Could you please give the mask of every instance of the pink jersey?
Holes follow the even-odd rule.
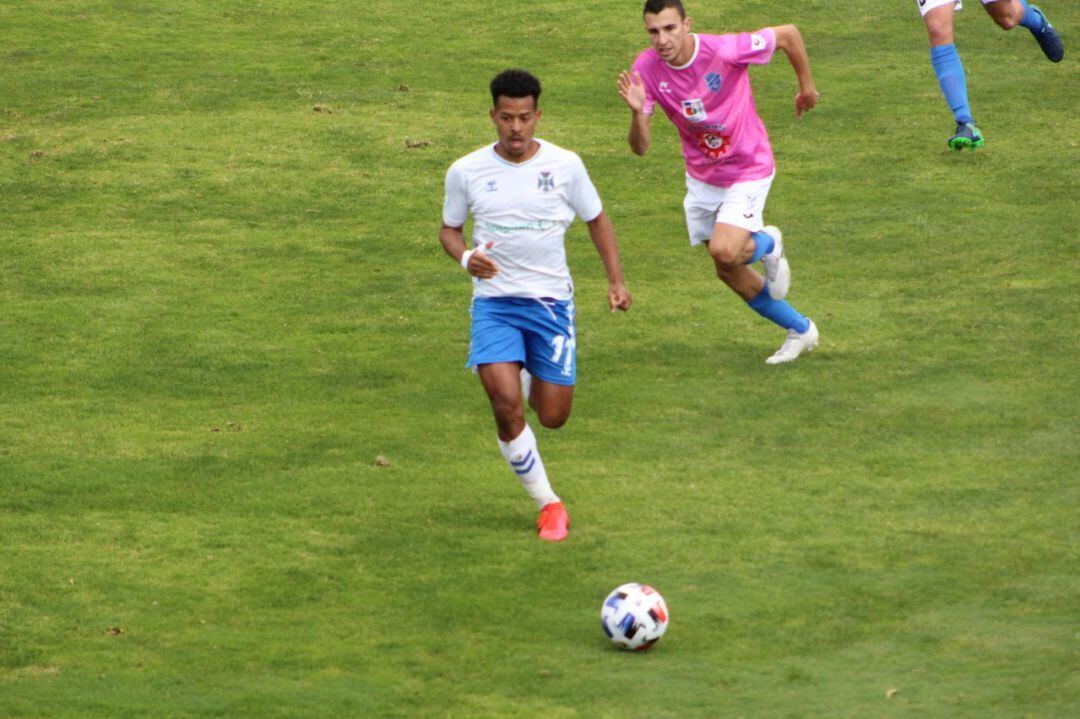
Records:
[[[748,64],[768,64],[776,48],[776,37],[772,29],[768,28],[756,32],[722,35],[694,34],[695,50],[692,59],[684,66],[674,67],[663,61],[653,47],[640,53],[632,67],[642,77],[647,97],[644,111],[650,116],[658,103],[678,129],[682,143],[687,172],[690,176],[714,186],[727,187],[735,183],[766,178],[774,172],[775,162],[766,130],[756,110],[748,74]]]

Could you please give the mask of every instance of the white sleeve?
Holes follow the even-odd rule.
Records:
[[[469,209],[465,180],[458,163],[454,163],[447,172],[445,180],[445,190],[443,210],[443,223],[450,227],[460,227],[464,225],[468,217]]]
[[[602,203],[598,193],[590,178],[581,158],[575,157],[571,188],[568,199],[571,206],[582,220],[588,222],[599,216],[603,209]]]

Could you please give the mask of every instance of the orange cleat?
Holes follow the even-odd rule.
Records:
[[[563,541],[568,535],[569,518],[563,503],[560,501],[547,504],[541,509],[537,524],[540,539],[550,541]]]

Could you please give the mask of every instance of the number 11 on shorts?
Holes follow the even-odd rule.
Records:
[[[551,359],[552,363],[557,363],[565,356],[562,373],[565,375],[570,375],[572,369],[576,340],[562,335],[555,335],[550,342],[554,349]]]

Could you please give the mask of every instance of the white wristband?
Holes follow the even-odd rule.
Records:
[[[460,261],[461,266],[468,271],[468,264],[471,257],[476,251],[476,249],[471,249],[465,251],[462,255]]]

